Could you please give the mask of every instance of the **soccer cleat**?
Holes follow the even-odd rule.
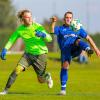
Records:
[[[3,92],[0,92],[0,95],[6,95],[8,93],[5,89]]]
[[[66,95],[66,90],[61,90],[59,94],[60,95]]]
[[[87,49],[86,51],[88,56],[90,57],[90,56],[94,53],[92,49]]]
[[[53,87],[53,81],[49,72],[49,77],[47,81],[48,87],[51,88]]]

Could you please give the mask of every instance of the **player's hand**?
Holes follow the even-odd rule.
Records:
[[[38,37],[40,37],[45,38],[46,36],[46,34],[38,30],[34,30],[36,31],[36,34],[34,34]]]
[[[0,55],[2,60],[6,60],[5,55],[6,57],[7,50],[4,48],[3,47],[1,54],[2,55]]]
[[[57,22],[57,18],[58,17],[54,16],[50,18],[51,22]]]
[[[95,51],[97,56],[100,57],[100,50],[98,49]]]

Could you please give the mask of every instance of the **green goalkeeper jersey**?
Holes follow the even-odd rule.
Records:
[[[22,38],[23,41],[25,46],[25,52],[28,53],[35,55],[44,54],[44,53],[48,53],[48,49],[45,42],[51,42],[52,40],[51,36],[46,32],[42,25],[41,25],[37,23],[33,23],[32,25],[28,26],[28,27],[24,25],[20,25],[14,33],[13,33],[9,39],[9,40],[6,45],[5,47],[7,50],[11,48],[11,47],[18,38]],[[35,30],[38,30],[46,34],[46,37],[45,38],[39,37],[36,36]]]

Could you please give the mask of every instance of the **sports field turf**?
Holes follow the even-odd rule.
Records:
[[[49,53],[48,58],[48,63],[47,70],[52,73],[51,74],[53,78],[54,82],[54,86],[52,89],[48,89],[47,84],[42,84],[38,83],[36,75],[32,68],[33,67],[31,67],[24,72],[20,74],[15,82],[10,89],[8,94],[4,96],[0,96],[0,100],[100,100],[100,57],[98,60],[97,58],[94,54],[91,59],[90,57],[89,59],[89,63],[87,64],[79,64],[75,62],[72,62],[72,63],[69,70],[69,77],[66,90],[67,92],[66,96],[61,96],[57,95],[60,91],[60,86],[59,75],[60,69],[59,54],[53,53]],[[8,55],[7,58],[7,60],[5,61],[0,60],[0,91],[2,91],[10,74],[15,67],[21,55]]]

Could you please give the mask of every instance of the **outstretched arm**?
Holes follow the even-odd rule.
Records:
[[[87,35],[86,39],[90,44],[93,49],[98,57],[100,57],[100,51],[97,47],[92,38],[88,35]]]
[[[17,31],[13,33],[9,39],[9,40],[6,45],[2,50],[1,55],[0,55],[2,60],[6,60],[5,55],[6,57],[7,49],[8,51],[17,39],[19,36],[17,32]]]

